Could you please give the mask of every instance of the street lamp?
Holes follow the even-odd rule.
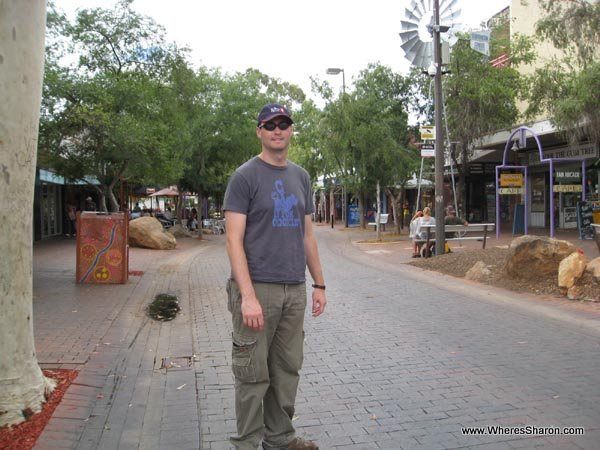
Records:
[[[329,75],[337,75],[342,73],[342,106],[344,101],[345,95],[345,72],[343,68],[328,68],[325,72]],[[343,196],[342,205],[342,214],[346,229],[348,226],[347,201],[346,196],[345,185],[342,185],[342,198]],[[333,228],[334,215],[333,212],[334,210],[333,189],[332,187],[330,199],[331,219],[331,227]]]

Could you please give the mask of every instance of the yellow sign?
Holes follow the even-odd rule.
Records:
[[[505,187],[523,187],[523,174],[500,174],[500,186]]]
[[[581,183],[576,185],[554,185],[553,188],[553,192],[582,192],[582,187]]]
[[[504,195],[516,195],[523,194],[523,188],[509,187],[507,188],[499,188],[499,194]]]
[[[428,126],[421,126],[420,128],[421,138],[424,140],[434,140],[436,139],[435,132],[435,127],[431,125],[426,125]]]

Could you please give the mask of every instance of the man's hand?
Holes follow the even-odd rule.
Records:
[[[244,324],[251,329],[255,331],[260,331],[264,329],[264,320],[263,313],[261,305],[255,295],[251,297],[245,298],[242,297],[241,306],[241,310],[243,318]]]
[[[323,313],[325,309],[327,302],[325,291],[322,289],[314,288],[312,295],[312,316],[317,317]]]

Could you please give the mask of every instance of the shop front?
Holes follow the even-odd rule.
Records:
[[[533,227],[545,228],[550,226],[550,214],[554,215],[554,224],[560,229],[572,229],[577,228],[577,212],[578,204],[584,199],[589,202],[597,203],[600,211],[600,174],[598,166],[599,157],[598,146],[593,144],[583,144],[576,146],[566,146],[543,149],[544,159],[554,159],[552,177],[550,175],[550,165],[546,162],[540,162],[538,149],[525,152],[519,155],[522,165],[528,166],[528,174],[527,187],[529,210],[529,224]],[[549,210],[552,202],[554,206],[553,211]],[[551,194],[553,202],[550,201]]]

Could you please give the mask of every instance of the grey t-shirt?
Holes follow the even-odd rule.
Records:
[[[225,195],[224,210],[237,212],[247,215],[244,245],[251,279],[256,282],[287,283],[301,283],[305,282],[306,258],[304,249],[305,215],[313,213],[310,177],[304,169],[290,161],[283,167],[270,165],[258,157],[254,157],[236,170],[230,179]]]

